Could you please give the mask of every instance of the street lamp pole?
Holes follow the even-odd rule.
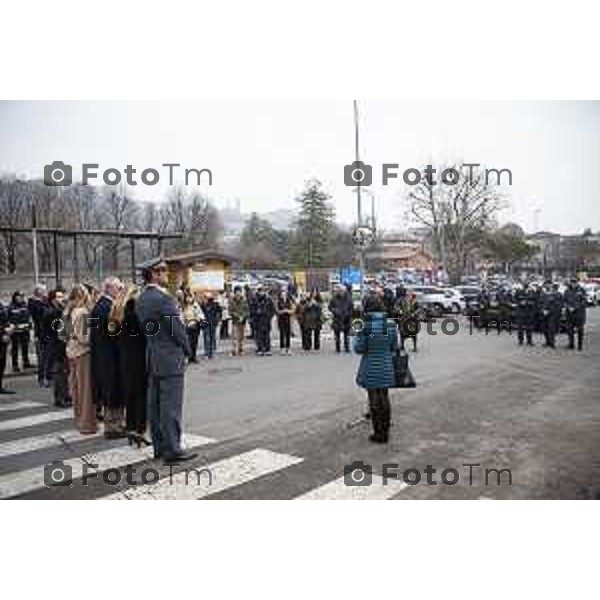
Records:
[[[32,244],[33,258],[34,280],[34,284],[37,285],[39,284],[39,265],[38,261],[37,240],[37,225],[36,198],[35,194],[31,197],[32,205],[31,203],[32,217]]]
[[[353,101],[354,109],[355,140],[355,161],[359,163],[359,123],[358,104],[356,100]],[[359,182],[356,188],[357,192],[357,225],[360,227],[362,224],[362,212],[361,191],[361,187]]]
[[[354,115],[355,137],[355,161],[358,162],[360,160],[359,155],[359,121],[358,104],[356,100],[353,101]],[[364,294],[364,249],[361,243],[358,250],[360,274],[360,293],[362,298]],[[357,226],[359,229],[362,225],[362,213],[361,190],[360,182],[358,182],[356,187],[357,199]]]

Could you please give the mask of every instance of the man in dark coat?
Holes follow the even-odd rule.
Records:
[[[18,290],[13,294],[11,303],[9,307],[9,320],[13,327],[11,335],[11,350],[12,368],[13,372],[19,372],[20,370],[18,363],[19,349],[22,356],[23,368],[27,369],[32,367],[29,358],[29,347],[31,323],[29,310],[26,302],[22,294]]]
[[[45,339],[43,333],[43,320],[45,312],[48,308],[47,291],[46,286],[38,283],[34,288],[33,295],[28,301],[28,306],[33,325],[34,338],[38,369],[37,377],[38,383],[42,386],[48,386],[49,377],[49,368],[48,364]]]
[[[72,404],[68,389],[68,372],[66,352],[66,340],[59,335],[59,331],[64,331],[64,324],[62,320],[64,305],[64,293],[62,289],[53,289],[48,295],[48,305],[43,318],[43,335],[45,339],[48,367],[48,380],[47,385],[52,385],[55,406],[68,407]]]
[[[259,356],[271,356],[271,326],[272,320],[276,312],[275,304],[262,286],[258,286],[254,306],[254,318],[257,352]]]
[[[212,359],[216,348],[216,332],[222,317],[222,306],[216,301],[211,293],[207,293],[204,300],[201,304],[201,308],[203,315],[203,321],[200,326],[203,332],[204,352],[207,359]]]
[[[145,264],[142,270],[146,285],[137,302],[136,313],[147,336],[149,409],[154,457],[163,459],[167,465],[193,459],[197,454],[184,452],[181,446],[182,418],[184,383],[185,358],[192,356],[187,333],[177,303],[166,289],[168,278],[167,266],[161,259],[157,258]]]
[[[114,301],[122,291],[123,285],[117,277],[109,277],[104,281],[103,292],[92,309],[89,322],[91,358],[92,384],[92,391],[95,404],[104,408],[104,436],[109,439],[117,438],[126,436],[124,417],[124,400],[123,385],[120,375],[119,347],[117,337],[118,330],[113,331],[109,328],[110,316]]]
[[[323,304],[321,296],[319,292],[315,291],[310,296],[308,303],[304,309],[303,314],[307,340],[307,350],[313,349],[317,351],[320,350],[320,335],[322,326],[323,308]]]
[[[558,284],[551,285],[551,282],[546,282],[545,289],[542,295],[541,301],[542,321],[545,339],[545,347],[555,348],[555,340],[559,327],[563,304],[563,298],[558,289]]]
[[[577,333],[577,347],[580,352],[582,349],[586,319],[587,303],[586,292],[579,284],[577,279],[572,279],[564,295],[564,302],[566,313],[566,322],[569,341],[568,349],[574,349],[575,330]]]
[[[344,286],[339,286],[332,298],[329,304],[329,309],[333,315],[332,326],[334,332],[336,352],[341,353],[341,336],[343,333],[344,343],[344,349],[346,353],[350,352],[349,343],[349,336],[351,325],[353,309],[353,303],[351,295]]]
[[[8,316],[8,310],[0,301],[0,394],[12,394],[16,393],[3,387],[3,379],[6,366],[7,350],[10,338],[9,334],[11,327]]]
[[[515,319],[517,328],[518,340],[519,345],[523,345],[525,337],[527,341],[527,345],[533,346],[533,334],[535,323],[535,319],[537,308],[537,296],[534,290],[525,284],[522,289],[516,291],[514,298],[515,310]]]

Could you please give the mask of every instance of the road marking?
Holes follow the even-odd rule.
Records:
[[[90,480],[93,481],[92,475],[106,470],[110,468],[119,468],[144,461],[152,457],[153,453],[152,446],[141,449],[131,446],[124,446],[115,448],[97,453],[87,453],[80,458],[73,458],[63,461],[65,466],[72,468],[72,480],[80,478],[83,473],[84,459],[91,463],[99,466],[90,469]],[[0,476],[0,498],[7,498],[23,494],[44,487],[44,465],[22,471]],[[194,447],[214,443],[214,439],[193,435],[185,435],[184,440],[185,447]]]
[[[2,421],[0,421],[0,431],[4,431],[22,428],[55,421],[69,419],[73,418],[73,412],[70,408],[66,410],[58,410],[25,417]]]
[[[257,478],[302,462],[303,459],[289,455],[277,453],[264,449],[256,449],[207,465],[190,466],[187,471],[178,472],[170,478],[166,476],[154,485],[130,487],[125,493],[114,494],[103,499],[134,499],[155,500],[178,499],[185,500],[200,499],[251,481]],[[209,472],[212,477],[212,486],[210,479]]]
[[[90,434],[82,434],[75,430],[67,430],[54,433],[34,437],[24,438],[0,444],[0,458],[9,456],[62,445],[64,441],[68,443],[78,442],[84,440],[97,438],[102,433]]]
[[[0,405],[0,412],[3,412],[19,410],[31,408],[38,408],[46,405],[38,402],[28,401],[19,401],[21,402],[16,402],[8,404],[4,404]]]
[[[372,483],[368,486],[350,486],[346,485],[344,476],[334,480],[322,486],[316,488],[296,498],[296,500],[386,500],[398,493],[407,486],[407,484],[395,478],[388,478],[387,486],[383,484],[383,478],[378,475],[372,475]]]

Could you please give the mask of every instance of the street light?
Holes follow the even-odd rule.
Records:
[[[34,284],[37,286],[39,283],[39,268],[37,246],[37,210],[36,201],[37,196],[34,192],[31,197],[31,207],[32,229],[32,246],[33,258],[34,280]]]
[[[358,104],[356,100],[353,101],[354,117],[355,141],[355,161],[358,163],[360,159],[359,154],[359,121]],[[364,249],[362,244],[358,246],[360,277],[360,289],[361,299],[364,294]],[[362,214],[361,191],[361,186],[359,183],[356,187],[357,199],[357,229],[360,229],[362,225]]]

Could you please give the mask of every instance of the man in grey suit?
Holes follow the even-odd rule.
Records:
[[[186,330],[175,300],[166,289],[168,279],[167,266],[162,259],[158,258],[143,264],[142,271],[146,285],[138,299],[136,311],[146,337],[149,380],[148,390],[149,414],[155,458],[162,458],[167,465],[194,459],[198,454],[184,452],[181,447],[182,414],[185,360],[191,353]]]

